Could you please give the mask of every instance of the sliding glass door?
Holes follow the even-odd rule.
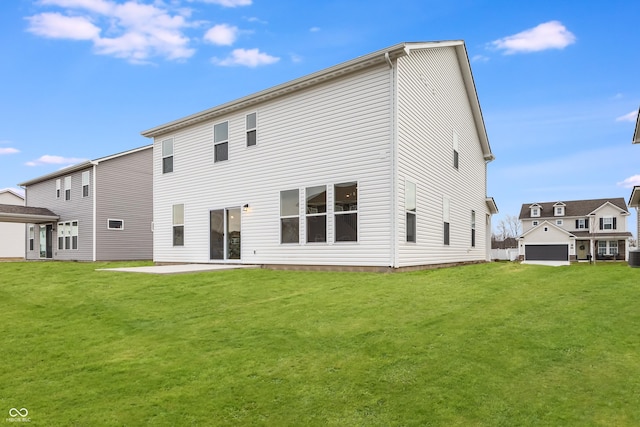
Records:
[[[224,259],[238,260],[241,258],[241,208],[226,208],[228,209],[210,210],[210,259],[215,260],[226,260]]]

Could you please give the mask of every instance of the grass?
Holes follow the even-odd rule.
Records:
[[[163,276],[94,271],[99,268],[123,264],[41,263],[0,263],[0,411],[7,415],[10,408],[28,408],[31,425],[64,426],[176,425],[495,426],[640,426],[640,309],[640,270],[621,264],[576,265],[558,268],[499,263],[409,273],[381,274],[244,270]]]

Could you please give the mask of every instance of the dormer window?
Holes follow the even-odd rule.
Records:
[[[565,214],[565,205],[566,204],[559,202],[554,205],[554,216],[564,216]]]
[[[531,210],[531,217],[540,217],[540,208],[538,207],[532,207]]]

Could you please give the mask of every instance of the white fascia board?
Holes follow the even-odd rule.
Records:
[[[631,194],[628,205],[631,207],[640,208],[640,186],[634,186],[634,187]]]

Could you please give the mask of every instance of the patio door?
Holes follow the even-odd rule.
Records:
[[[47,225],[40,225],[39,232],[39,254],[41,258],[51,259],[53,250],[53,228],[51,224]]]
[[[239,260],[241,257],[241,208],[226,208],[228,209],[210,210],[210,259],[215,260]]]

